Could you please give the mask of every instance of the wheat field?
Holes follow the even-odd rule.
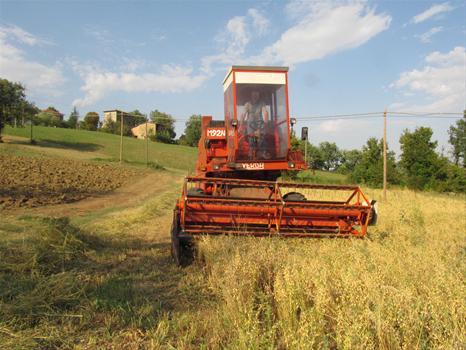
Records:
[[[147,202],[122,210],[97,212],[87,217],[66,219],[4,216],[0,226],[0,348],[9,349],[199,349],[464,349],[466,345],[466,310],[465,263],[466,202],[464,196],[414,192],[407,190],[390,190],[388,201],[379,203],[379,221],[365,239],[294,239],[231,237],[204,237],[198,243],[197,257],[192,265],[184,268],[175,267],[170,256],[169,231],[173,206],[181,187],[181,177],[160,173],[167,181],[166,189]],[[381,191],[365,189],[368,198],[382,198]]]
[[[208,334],[207,347],[303,349],[460,349],[466,347],[466,304],[465,271],[466,205],[464,199],[405,190],[390,191],[389,201],[380,203],[380,218],[378,226],[371,228],[369,238],[362,240],[287,240],[262,238],[210,237],[203,239],[199,245],[198,264],[202,267],[206,284],[217,300],[213,309],[206,313],[202,323],[195,322],[191,325],[193,334]],[[377,191],[367,191],[372,198],[380,198],[382,194]]]

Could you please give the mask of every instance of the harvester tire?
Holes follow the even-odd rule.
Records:
[[[368,224],[370,226],[375,226],[377,222],[378,218],[378,213],[376,200],[372,200],[371,203],[371,209],[370,218]]]
[[[194,256],[194,249],[192,241],[189,237],[179,237],[180,232],[179,219],[177,214],[175,212],[171,229],[171,254],[174,261],[178,266],[186,266],[190,264],[193,260]]]
[[[283,200],[286,201],[305,201],[306,199],[306,198],[303,194],[296,192],[292,192],[288,193],[283,196]]]
[[[195,247],[191,237],[184,238],[183,236],[183,238],[179,238],[180,246],[180,266],[185,266],[190,265],[193,261],[194,259]]]
[[[171,253],[172,257],[177,265],[181,265],[181,254],[180,241],[178,236],[179,230],[179,224],[178,215],[174,213],[174,216],[171,228]]]

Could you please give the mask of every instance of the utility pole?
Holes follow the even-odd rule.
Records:
[[[17,128],[17,117],[16,113],[15,113],[14,118],[14,128]],[[16,112],[17,112],[17,108],[15,108],[15,112]]]
[[[384,121],[383,142],[383,198],[385,202],[387,199],[386,191],[387,189],[387,108],[385,108],[384,115]]]
[[[22,102],[21,116],[22,120],[21,121],[21,125],[23,128],[25,123],[24,110],[24,105]]]
[[[124,124],[123,119],[124,115],[123,112],[120,111],[120,120],[121,118],[120,129],[121,129],[120,132],[120,165],[122,164],[122,160],[123,146],[123,126]]]
[[[146,144],[145,143],[146,149],[146,167],[148,167],[148,142],[149,138],[148,133],[148,120],[146,117],[146,128],[145,132]]]
[[[30,143],[33,144],[34,144],[33,135],[33,123],[34,121],[32,113],[31,112],[30,121]]]

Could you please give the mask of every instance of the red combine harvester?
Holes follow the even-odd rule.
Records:
[[[295,120],[289,117],[288,88],[288,67],[255,67],[233,66],[223,81],[225,121],[214,121],[211,116],[203,116],[201,120],[202,132],[198,147],[197,176],[185,178],[181,196],[175,207],[171,232],[172,254],[177,264],[184,264],[190,261],[192,255],[193,237],[205,234],[222,234],[291,237],[365,237],[368,225],[376,222],[375,201],[370,202],[358,186],[322,185],[298,183],[276,182],[282,171],[308,169],[300,151],[293,151],[290,147],[290,136]]]

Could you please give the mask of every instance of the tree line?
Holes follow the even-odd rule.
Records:
[[[26,99],[25,88],[21,83],[11,82],[9,80],[0,78],[0,142],[1,140],[1,132],[6,124],[18,127],[22,127],[31,123],[34,125],[65,128],[73,128],[94,131],[99,131],[116,134],[121,134],[121,123],[111,120],[101,121],[99,113],[93,111],[86,113],[82,119],[75,106],[66,119],[60,111],[51,106],[43,110],[39,109],[33,102],[30,102]],[[147,121],[156,123],[157,127],[157,132],[150,136],[152,140],[160,142],[171,143],[176,143],[175,122],[174,118],[169,114],[159,111],[156,109],[149,113],[149,118],[138,110],[136,110],[126,113],[124,117],[123,134],[126,136],[132,136],[131,128]],[[193,145],[188,136],[188,141],[185,140],[180,143]]]
[[[115,121],[111,120],[101,120],[99,113],[94,111],[88,112],[82,119],[75,106],[66,119],[63,113],[51,106],[43,110],[39,109],[33,102],[30,102],[26,99],[25,88],[22,84],[13,82],[0,78],[0,142],[1,140],[1,132],[5,125],[9,124],[13,126],[20,127],[30,124],[42,126],[79,129],[94,131],[100,131],[119,135],[121,132],[121,124],[119,120]],[[149,133],[150,139],[154,141],[173,144],[178,144],[190,146],[196,146],[200,136],[200,115],[192,115],[186,125],[185,133],[176,141],[175,122],[174,117],[168,113],[162,112],[156,109],[150,112],[148,116],[137,110],[124,113],[123,135],[128,136],[133,136],[131,130],[134,127],[148,121],[156,124],[156,132]]]
[[[401,152],[399,160],[397,162],[394,151],[387,150],[387,182],[396,185],[400,185],[419,190],[432,190],[444,192],[466,192],[466,110],[465,116],[449,127],[449,142],[452,147],[452,161],[436,151],[438,143],[432,139],[433,133],[432,129],[428,127],[419,127],[412,131],[405,129],[399,140]],[[312,169],[338,172],[349,176],[352,181],[374,187],[381,187],[383,183],[383,139],[370,138],[361,149],[345,150],[340,150],[335,143],[323,142],[316,146],[306,141],[299,140],[292,136],[292,147],[304,150],[306,142],[308,151],[306,161]]]

